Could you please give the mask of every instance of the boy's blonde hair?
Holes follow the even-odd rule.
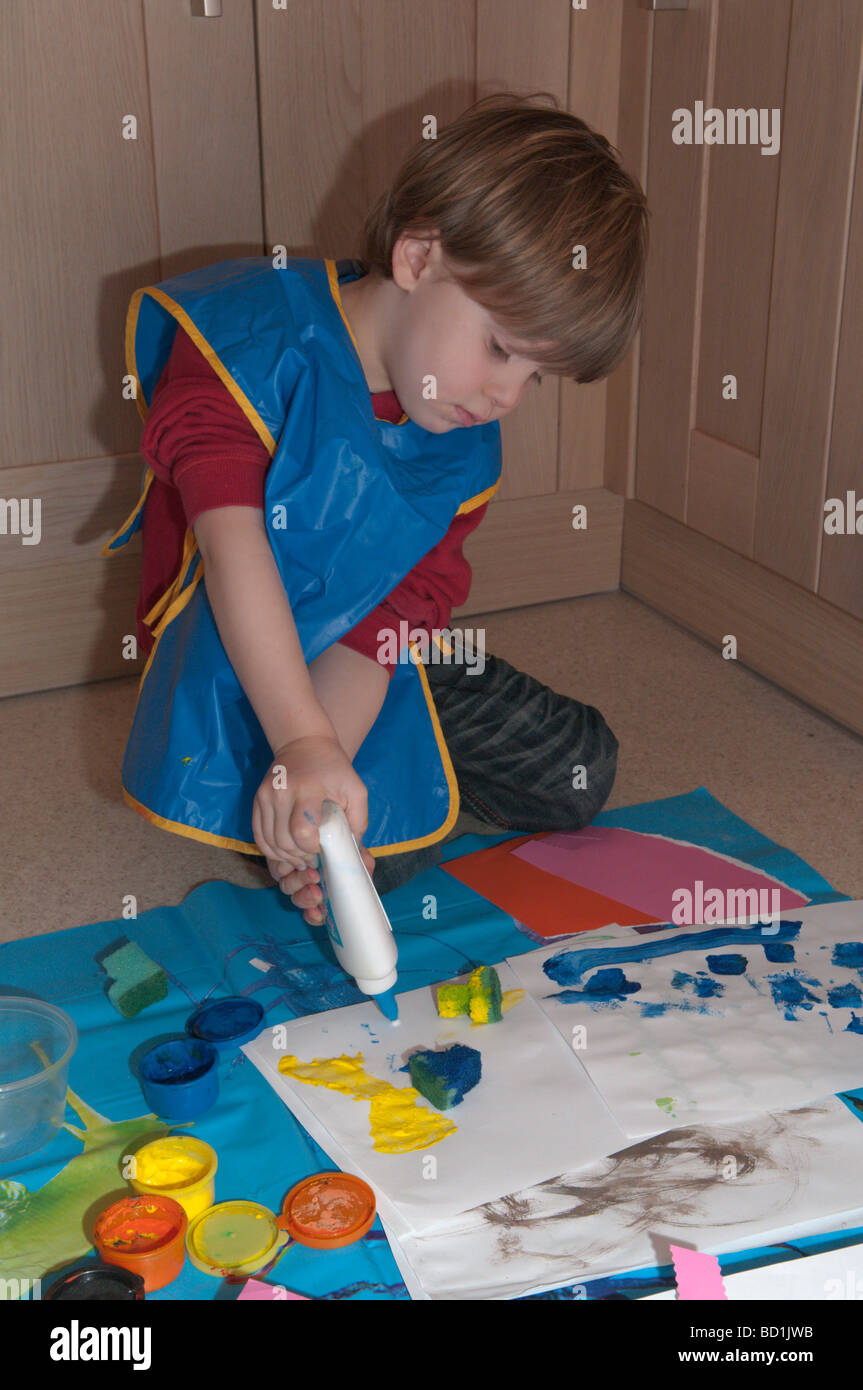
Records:
[[[552,372],[584,384],[604,377],[621,361],[640,323],[648,232],[646,198],[637,180],[625,172],[608,140],[574,115],[558,109],[553,95],[498,93],[477,102],[431,140],[421,140],[406,157],[389,191],[373,207],[364,224],[360,256],[367,270],[392,279],[392,250],[402,231],[439,237],[446,268],[461,288],[513,335],[514,345],[545,345],[523,353]],[[586,269],[573,269],[574,247],[586,247]],[[531,105],[535,97],[548,98],[553,107]]]

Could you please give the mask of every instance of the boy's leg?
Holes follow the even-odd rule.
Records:
[[[556,692],[500,658],[487,654],[482,672],[462,663],[430,663],[425,669],[458,780],[462,811],[498,830],[577,830],[590,823],[606,802],[616,775],[618,741],[598,709]]]
[[[591,822],[608,798],[615,777],[618,741],[596,708],[559,694],[503,660],[487,654],[482,671],[463,662],[429,663],[425,670],[458,782],[461,802],[459,819],[448,839],[464,833],[492,833],[508,830],[576,830]],[[387,892],[440,861],[442,841],[425,849],[379,858],[373,878],[379,893]]]

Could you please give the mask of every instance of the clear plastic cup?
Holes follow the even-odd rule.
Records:
[[[19,996],[0,996],[0,1165],[25,1156],[46,1146],[57,1134],[64,1121],[69,1062],[77,1046],[78,1034],[74,1021],[56,1006],[34,998]]]

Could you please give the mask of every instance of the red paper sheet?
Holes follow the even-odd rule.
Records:
[[[539,869],[512,854],[512,850],[528,842],[543,838],[534,834],[508,840],[441,865],[443,869],[539,935],[548,938],[567,935],[614,923],[622,925],[639,925],[662,920],[618,901]]]

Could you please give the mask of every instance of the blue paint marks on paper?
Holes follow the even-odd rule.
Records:
[[[857,942],[835,943],[831,963],[849,968],[863,968],[863,943]]]
[[[721,1011],[711,1009],[705,1004],[698,1004],[684,1000],[680,1002],[656,1002],[648,1003],[636,1001],[642,1018],[650,1018],[663,1017],[666,1013],[677,1011],[687,1013],[715,1016],[723,1016]]]
[[[856,1007],[861,1006],[861,991],[852,983],[842,986],[838,986],[828,991],[828,1002],[833,1008]]]
[[[768,976],[774,1004],[784,1013],[785,1018],[790,1021],[797,1021],[797,1009],[811,1010],[815,1002],[822,1002],[818,995],[813,994],[806,986],[821,986],[818,980],[804,976],[799,972],[787,972]]]
[[[590,1004],[592,1008],[615,1007],[626,999],[627,995],[641,990],[641,983],[627,980],[623,970],[616,968],[599,969],[584,985],[584,989],[566,989],[555,995],[549,996],[563,1003],[574,1003],[582,1000]]]
[[[554,982],[565,985],[578,985],[589,970],[614,963],[634,963],[663,956],[676,954],[687,949],[705,949],[742,944],[764,944],[764,930],[759,926],[719,927],[706,931],[682,933],[661,942],[632,943],[622,947],[567,949],[557,953],[544,962],[543,970]],[[771,937],[774,942],[797,940],[801,927],[800,920],[775,923],[776,930],[771,929]]]
[[[859,1019],[856,1015],[852,1013],[851,1021],[849,1022],[844,1031],[855,1032],[853,1033],[863,1034],[863,1020]]]
[[[748,962],[746,957],[740,954],[733,953],[726,955],[708,955],[706,959],[709,970],[713,973],[719,975],[740,975],[744,973]]]
[[[784,963],[794,961],[795,957],[794,947],[788,943],[782,942],[772,942],[770,943],[764,942],[764,950],[766,961],[773,963]]]
[[[724,986],[718,981],[713,979],[705,972],[697,972],[694,976],[681,971],[675,971],[672,977],[671,984],[673,988],[683,990],[694,993],[698,998],[707,998],[719,996],[724,992]]]

